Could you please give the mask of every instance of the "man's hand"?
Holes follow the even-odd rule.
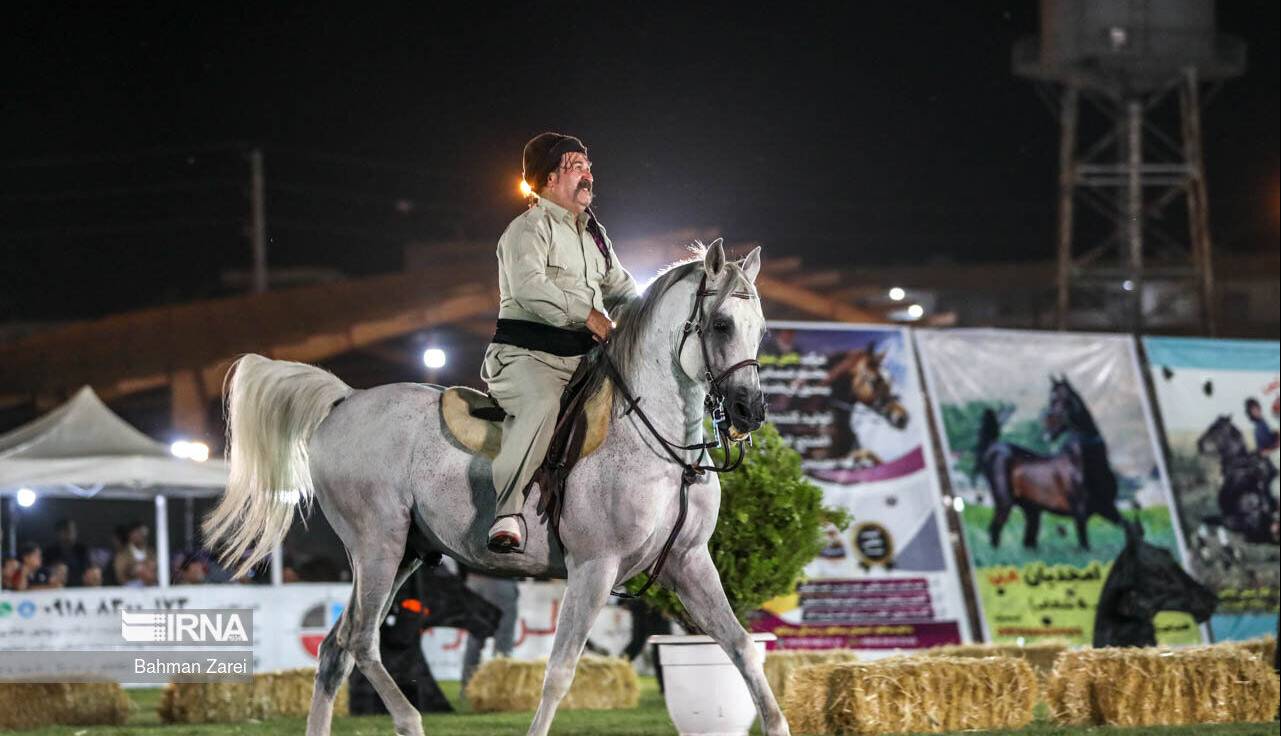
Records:
[[[603,312],[593,309],[588,316],[586,323],[586,327],[593,335],[598,342],[605,342],[616,325]]]

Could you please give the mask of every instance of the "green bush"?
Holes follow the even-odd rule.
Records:
[[[718,522],[708,545],[732,609],[741,621],[771,598],[793,592],[803,569],[824,546],[823,529],[828,522],[844,530],[850,521],[845,511],[822,506],[822,491],[802,475],[800,455],[785,444],[774,427],[768,423],[754,434],[754,448],[749,448],[741,466],[733,472],[721,474],[721,503]],[[657,610],[682,621],[687,630],[696,631],[675,594],[656,583],[645,595],[645,602]],[[629,589],[635,593],[645,578],[644,574],[629,581]],[[718,465],[724,462],[724,452],[713,451]]]

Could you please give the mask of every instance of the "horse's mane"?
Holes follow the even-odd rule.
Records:
[[[1101,433],[1089,407],[1084,399],[1065,376],[1057,385],[1066,388],[1070,399],[1069,414],[1069,421],[1078,422],[1084,426],[1074,427],[1078,430],[1101,436]]]
[[[670,264],[662,269],[643,294],[623,305],[614,316],[617,324],[607,345],[594,348],[585,358],[592,376],[585,390],[594,393],[605,377],[602,367],[604,356],[608,355],[622,376],[629,375],[639,356],[645,331],[652,321],[662,298],[671,288],[702,268],[707,249],[702,243],[696,242],[688,248],[691,254],[688,258]],[[714,298],[705,305],[704,320],[709,321],[720,305],[736,289],[735,285],[719,289]],[[738,263],[727,261],[725,265],[732,283],[739,282],[748,290],[754,292],[754,288]],[[630,387],[635,392],[638,387]]]

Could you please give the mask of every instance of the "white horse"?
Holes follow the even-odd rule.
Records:
[[[581,461],[568,479],[558,539],[538,519],[536,494],[527,495],[524,516],[529,522],[524,554],[496,554],[487,550],[486,531],[493,518],[496,500],[488,458],[467,451],[455,441],[442,422],[440,388],[416,384],[394,384],[357,392],[321,368],[247,355],[229,373],[228,425],[231,478],[225,495],[205,523],[206,535],[245,570],[268,554],[286,535],[298,503],[318,502],[349,554],[355,584],[350,604],[323,642],[307,729],[309,736],[329,734],[335,693],[355,664],[369,680],[389,710],[397,735],[422,736],[422,718],[398,689],[379,659],[378,629],[396,589],[419,564],[424,547],[491,575],[567,577],[567,584],[538,708],[528,734],[547,735],[558,704],[567,693],[591,626],[614,588],[655,563],[677,523],[684,468],[641,419],[644,413],[657,432],[681,446],[700,443],[708,393],[723,399],[728,433],[739,437],[757,428],[765,418],[763,396],[753,367],[765,324],[754,282],[760,267],[759,247],[740,262],[728,262],[719,239],[698,258],[671,267],[622,313],[608,346],[587,359],[613,364],[626,385],[645,401],[633,413],[616,390],[611,425],[601,449]],[[657,582],[676,591],[696,624],[719,643],[739,668],[754,698],[767,736],[785,736],[790,731],[764,676],[760,657],[730,608],[707,546],[720,506],[720,486],[715,474],[702,474],[690,487],[687,520],[673,541]],[[698,463],[703,451],[675,451],[684,464]]]

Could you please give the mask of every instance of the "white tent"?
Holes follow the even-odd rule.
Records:
[[[166,497],[218,496],[226,486],[228,477],[228,463],[216,458],[201,462],[174,457],[168,446],[143,434],[111,411],[87,385],[68,402],[32,422],[0,436],[0,497],[10,496],[25,488],[47,497],[156,500],[156,547],[161,560],[168,560]],[[160,565],[161,585],[168,584],[168,564]]]
[[[172,496],[218,496],[226,486],[228,475],[227,463],[217,459],[200,462],[174,457],[167,445],[149,438],[112,412],[87,385],[68,402],[32,422],[0,436],[0,495],[9,495],[22,487],[36,489],[43,495],[65,497],[89,497],[144,500],[160,494]]]

